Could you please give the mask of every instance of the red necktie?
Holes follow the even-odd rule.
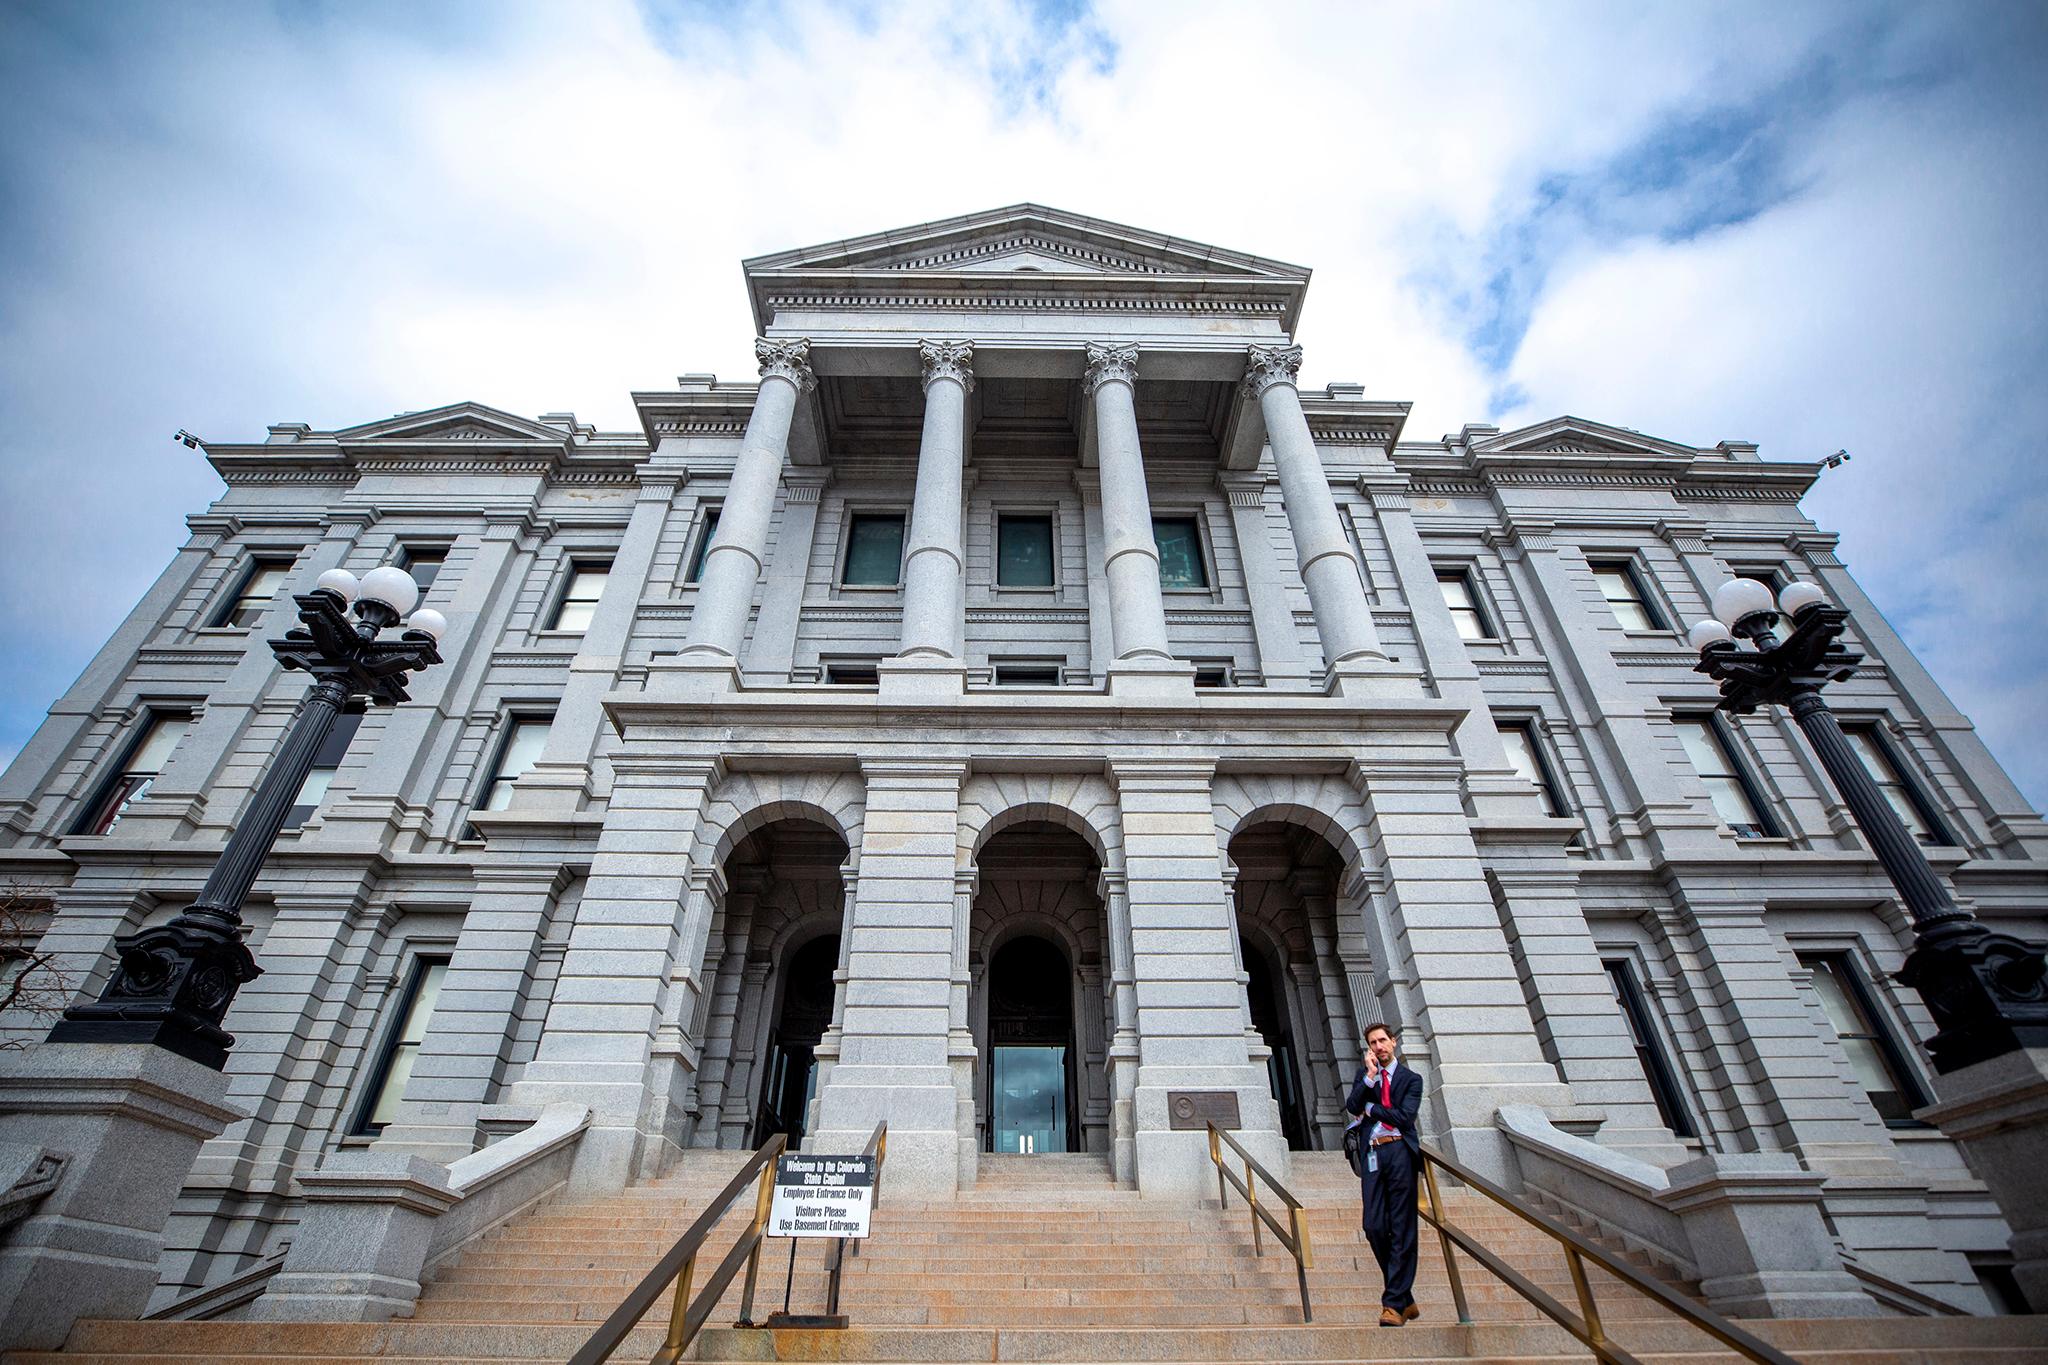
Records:
[[[1382,1106],[1391,1109],[1391,1070],[1384,1070],[1382,1074]]]

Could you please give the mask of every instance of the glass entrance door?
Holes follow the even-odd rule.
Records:
[[[996,1152],[1028,1154],[1067,1152],[1067,1048],[1063,1046],[1029,1045],[997,1045],[993,1050],[993,1147]]]

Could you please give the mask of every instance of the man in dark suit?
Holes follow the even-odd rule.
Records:
[[[1421,1076],[1396,1061],[1397,1036],[1386,1023],[1376,1023],[1367,1028],[1367,1057],[1346,1101],[1346,1108],[1367,1128],[1361,1146],[1366,1158],[1362,1176],[1363,1228],[1384,1277],[1380,1327],[1398,1327],[1419,1316],[1412,1292],[1417,1266],[1418,1225],[1417,1186],[1420,1157],[1418,1118],[1423,1091]]]

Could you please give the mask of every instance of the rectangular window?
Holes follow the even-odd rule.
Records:
[[[1438,568],[1436,574],[1445,605],[1449,609],[1459,636],[1467,641],[1497,639],[1479,606],[1469,573],[1462,569]]]
[[[567,584],[547,629],[566,632],[581,633],[587,631],[606,585],[611,568],[609,561],[576,561],[572,564]]]
[[[1531,725],[1525,722],[1496,722],[1513,769],[1541,791],[1546,809],[1551,816],[1564,816],[1567,812],[1559,789],[1548,764],[1544,759]]]
[[[147,793],[162,767],[190,725],[189,714],[151,713],[134,740],[130,742],[116,772],[107,779],[75,832],[102,835],[112,831],[130,804]]]
[[[861,686],[877,686],[879,680],[877,659],[854,659],[828,662],[823,666],[824,680],[829,685]]]
[[[421,602],[424,603],[445,562],[448,548],[441,546],[403,547],[399,565],[413,578],[419,589]]]
[[[904,533],[904,516],[899,513],[884,514],[856,514],[851,518],[841,582],[848,587],[895,587],[900,580]]]
[[[1222,689],[1231,687],[1232,665],[1230,660],[1210,660],[1198,659],[1192,661],[1195,667],[1194,686],[1199,689]]]
[[[1048,660],[993,660],[993,680],[996,686],[1051,687],[1060,686],[1061,662]]]
[[[695,583],[700,580],[708,553],[719,524],[721,507],[713,504],[704,510],[702,523],[684,582]]]
[[[1673,718],[1691,763],[1706,786],[1718,817],[1739,838],[1770,837],[1774,832],[1764,818],[1754,788],[1729,747],[1716,721],[1710,716],[1681,716]]]
[[[1664,629],[1663,622],[1651,603],[1643,583],[1634,565],[1626,561],[1596,562],[1592,565],[1594,576],[1616,621],[1627,631],[1644,632]]]
[[[1799,953],[1796,960],[1811,972],[1813,985],[1829,1020],[1841,1042],[1857,1078],[1887,1127],[1924,1127],[1912,1115],[1913,1110],[1927,1103],[1926,1096],[1908,1069],[1896,1043],[1878,1021],[1874,1003],[1857,967],[1845,951]]]
[[[503,810],[510,806],[513,782],[532,768],[544,749],[551,729],[552,716],[514,717],[501,745],[489,779],[480,793],[476,809],[488,811]]]
[[[255,625],[281,590],[294,561],[281,558],[257,558],[246,570],[233,597],[223,604],[212,624],[217,627],[246,628]]]
[[[1696,1136],[1696,1129],[1683,1102],[1681,1088],[1655,1029],[1649,1006],[1626,959],[1603,960],[1619,1008],[1627,1024],[1638,1060],[1664,1123],[1677,1137],[1687,1138]]]
[[[1152,522],[1155,541],[1159,554],[1161,588],[1168,590],[1201,590],[1210,587],[1203,554],[1197,518],[1191,517],[1155,517]]]
[[[359,727],[362,718],[360,714],[343,714],[337,718],[334,726],[323,743],[285,821],[284,829],[296,829],[313,815],[321,803]]]
[[[1929,846],[1948,846],[1954,842],[1932,808],[1931,804],[1915,784],[1911,783],[1873,726],[1844,727],[1846,737],[1909,833],[1921,844]]]
[[[1054,586],[1053,529],[1051,516],[1001,515],[997,523],[997,586],[1004,588],[1044,588]]]
[[[358,1134],[377,1134],[396,1117],[448,968],[448,959],[421,959],[417,962],[398,1008],[398,1023],[384,1049],[353,1131]]]

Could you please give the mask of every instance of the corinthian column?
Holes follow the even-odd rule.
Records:
[[[716,534],[705,558],[683,653],[736,662],[744,638],[756,584],[762,572],[767,538],[798,396],[815,388],[815,379],[808,362],[810,343],[805,339],[778,340],[757,339],[754,347],[762,375],[758,393],[734,467]]]
[[[1180,671],[1169,651],[1159,573],[1159,561],[1133,399],[1138,346],[1088,343],[1084,382],[1092,403],[1096,435],[1113,658],[1110,669],[1113,691],[1119,674],[1151,674]]]
[[[920,348],[926,403],[907,553],[900,653],[906,656],[932,656],[951,660],[960,658],[964,604],[964,559],[962,533],[962,475],[966,426],[966,399],[973,386],[971,342],[920,342]]]
[[[1334,670],[1342,663],[1384,660],[1366,596],[1357,558],[1340,524],[1334,500],[1301,407],[1296,378],[1302,359],[1301,347],[1250,346],[1243,392],[1259,402],[1274,457],[1291,534],[1327,664]]]

